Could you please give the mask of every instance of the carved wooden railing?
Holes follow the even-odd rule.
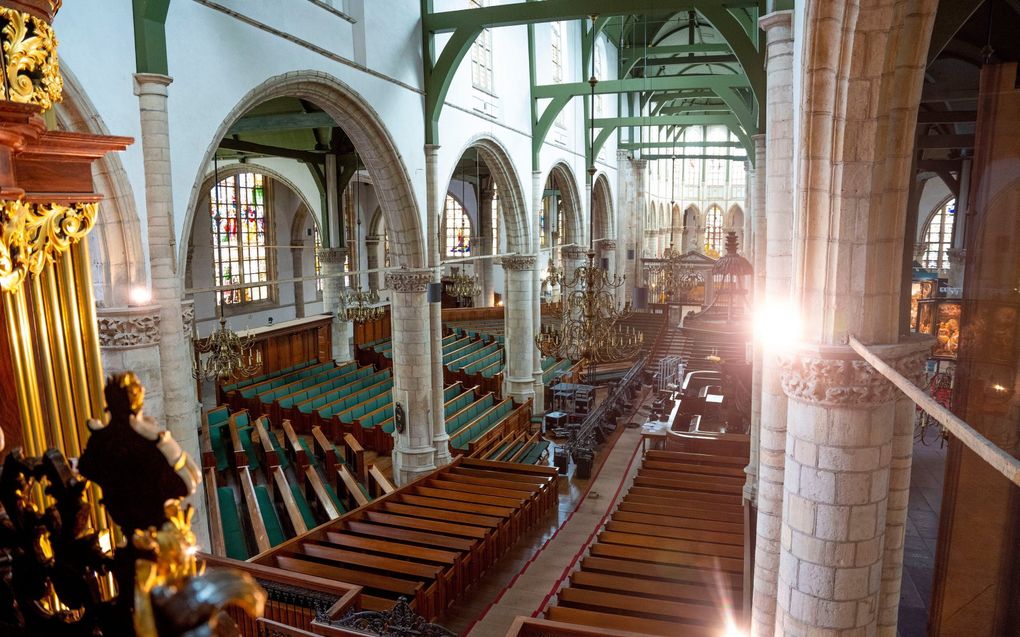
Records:
[[[312,576],[293,573],[272,567],[205,554],[200,557],[206,562],[208,568],[229,568],[243,571],[253,576],[268,593],[268,597],[263,618],[259,620],[252,619],[239,610],[228,609],[228,613],[237,624],[243,637],[256,637],[263,634],[284,635],[301,635],[313,630],[313,623],[316,618],[328,620],[361,610],[361,586],[341,583]],[[295,629],[299,632],[276,632],[264,633],[261,625],[264,620],[281,625],[285,628]]]

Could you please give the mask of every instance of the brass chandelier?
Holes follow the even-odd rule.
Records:
[[[340,304],[337,315],[341,321],[350,322],[361,324],[381,319],[384,315],[385,309],[379,305],[380,298],[376,290],[363,291],[359,285],[355,289],[347,291],[341,295]]]
[[[452,296],[463,302],[470,300],[482,292],[477,275],[470,275],[465,272],[458,272],[453,275],[451,280],[447,286],[447,292]]]
[[[592,216],[589,220],[589,247],[586,264],[580,266],[571,274],[558,275],[563,286],[558,322],[543,325],[541,332],[535,338],[537,347],[543,355],[587,362],[590,380],[594,381],[597,364],[634,358],[643,344],[643,333],[618,324],[630,315],[629,306],[619,307],[616,301],[616,291],[625,281],[625,277],[614,275],[596,264],[594,247],[594,225]],[[589,178],[593,179],[596,171],[594,164],[594,124],[590,131],[589,157],[592,163],[588,169]],[[592,54],[592,74],[590,80],[592,104],[595,98],[595,87],[598,81],[594,73],[594,48]],[[550,276],[557,271],[550,269]]]
[[[211,353],[209,357],[201,358],[193,365],[192,374],[195,379],[216,380],[223,381],[251,377],[262,368],[261,350],[253,349],[254,333],[241,337],[226,325],[226,320],[218,306],[219,320],[219,328],[215,330],[205,340],[195,339],[195,349],[201,354]]]

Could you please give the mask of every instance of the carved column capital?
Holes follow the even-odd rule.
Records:
[[[569,260],[574,260],[578,261],[585,260],[587,256],[587,250],[580,247],[570,247],[564,249],[562,253],[563,258]]]
[[[181,301],[182,313],[182,318],[184,329],[184,333],[187,337],[193,334],[195,323],[195,301],[192,299]]]
[[[343,264],[349,251],[345,248],[318,248],[317,254],[320,264],[331,265]]]
[[[616,240],[610,239],[603,239],[598,242],[600,250],[604,252],[614,251],[617,247],[617,243]]]
[[[388,287],[399,293],[424,293],[432,279],[432,274],[431,270],[423,269],[409,269],[405,267],[400,269],[387,272],[385,278],[386,283]]]
[[[127,308],[97,308],[97,324],[100,347],[109,349],[132,349],[160,345],[160,306],[144,306]]]
[[[799,402],[822,406],[852,409],[867,409],[896,400],[900,393],[897,388],[848,346],[807,346],[791,354],[779,356],[782,388],[788,397]],[[929,355],[933,340],[930,336],[914,337],[894,345],[870,346],[876,353],[896,370],[920,386],[923,382],[924,364]]]
[[[509,270],[531,270],[535,268],[536,262],[536,256],[513,255],[504,257],[501,259],[501,263],[504,269]]]

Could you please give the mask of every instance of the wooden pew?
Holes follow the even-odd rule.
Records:
[[[320,478],[318,473],[314,467],[308,465],[303,472],[306,478],[306,496],[310,503],[314,500],[318,503],[326,517],[332,520],[340,517],[340,513],[333,502]]]
[[[369,479],[366,485],[373,499],[394,492],[396,488],[382,473],[375,465],[371,465],[368,472]]]
[[[355,476],[364,484],[368,482],[368,476],[363,447],[352,434],[344,434],[342,450],[346,463],[352,470]]]
[[[357,481],[348,469],[346,465],[340,465],[336,471],[337,482],[336,483],[336,492],[343,502],[345,507],[350,510],[363,506],[369,502],[368,498],[362,491]]]
[[[326,475],[332,475],[335,466],[337,462],[337,457],[335,448],[332,442],[330,442],[322,431],[320,427],[314,426],[311,430],[314,444],[313,448],[316,456],[323,465]]]
[[[210,528],[210,548],[213,555],[226,556],[226,549],[217,489],[215,466],[204,469],[204,485],[208,509],[208,517]]]
[[[203,470],[211,468],[215,471],[216,463],[215,454],[212,445],[211,428],[208,422],[203,422],[201,429],[200,451],[201,453],[201,465]]]
[[[280,466],[280,462],[277,451],[269,437],[270,435],[268,426],[269,422],[267,417],[262,416],[254,421],[254,432],[252,438],[252,442],[261,461],[268,473],[272,472],[274,468]]]
[[[283,419],[282,425],[286,438],[286,448],[290,454],[293,461],[296,466],[295,473],[301,474],[309,465],[309,461],[304,446],[300,444],[300,439],[293,429],[289,420]]]
[[[273,484],[275,485],[275,498],[283,502],[287,515],[295,535],[301,535],[309,531],[307,526],[292,492],[289,483],[283,470],[279,465],[272,469]]]
[[[248,467],[249,461],[239,436],[236,420],[237,414],[232,414],[228,421],[228,427],[233,451],[235,468]]]
[[[251,524],[251,530],[259,553],[267,551],[271,548],[268,534],[255,493],[251,476],[247,466],[243,466],[238,469],[238,474],[249,520]]]
[[[390,593],[393,597],[404,596],[411,600],[411,606],[420,613],[424,610],[428,610],[427,604],[423,604],[423,587],[421,582],[366,572],[359,570],[324,564],[304,559],[298,553],[286,553],[276,556],[277,567],[294,572],[362,586],[371,595]]]

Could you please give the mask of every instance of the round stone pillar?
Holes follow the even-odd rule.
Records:
[[[793,91],[793,11],[775,11],[760,18],[759,25],[766,32],[767,104],[766,162],[756,167],[756,178],[765,177],[765,214],[768,229],[754,250],[764,255],[764,267],[757,270],[765,275],[763,303],[779,306],[790,303],[792,286],[792,237],[794,198],[792,181],[794,116]],[[772,636],[775,623],[776,585],[779,562],[780,520],[782,514],[784,467],[787,443],[787,399],[781,388],[775,352],[763,351],[759,426],[758,497],[752,626],[754,634],[763,637]]]
[[[323,279],[323,311],[332,314],[332,332],[331,337],[332,347],[331,354],[334,361],[341,362],[353,360],[351,348],[351,326],[348,322],[340,320],[337,316],[341,298],[344,293],[345,286],[344,264],[348,250],[340,248],[319,248],[318,255],[320,266],[320,272]]]
[[[755,158],[754,167],[748,170],[748,183],[750,191],[749,206],[746,217],[750,224],[750,230],[745,239],[745,250],[749,250],[754,269],[753,288],[754,307],[760,308],[764,300],[765,284],[765,253],[766,231],[765,198],[765,134],[752,135]],[[755,337],[753,341],[752,396],[749,464],[745,471],[747,477],[744,490],[744,498],[757,505],[762,400],[763,358],[763,346],[761,338]]]
[[[536,256],[509,256],[502,258],[502,265],[505,271],[507,297],[505,305],[506,363],[504,378],[504,395],[510,395],[518,405],[536,397],[532,366],[535,347],[534,341],[533,300],[533,290],[536,273]]]
[[[392,290],[391,301],[392,342],[394,387],[393,401],[404,409],[406,426],[403,431],[394,431],[395,440],[393,454],[393,477],[399,487],[435,469],[435,448],[433,444],[432,408],[431,333],[426,290],[432,278],[432,270],[402,268],[386,273],[386,285]]]
[[[884,550],[897,405],[901,392],[846,346],[812,346],[783,359],[782,387],[789,397],[787,441],[775,631],[784,635],[876,635],[884,559],[891,559]],[[916,376],[923,368],[929,344],[916,342],[871,348],[905,376]]]

